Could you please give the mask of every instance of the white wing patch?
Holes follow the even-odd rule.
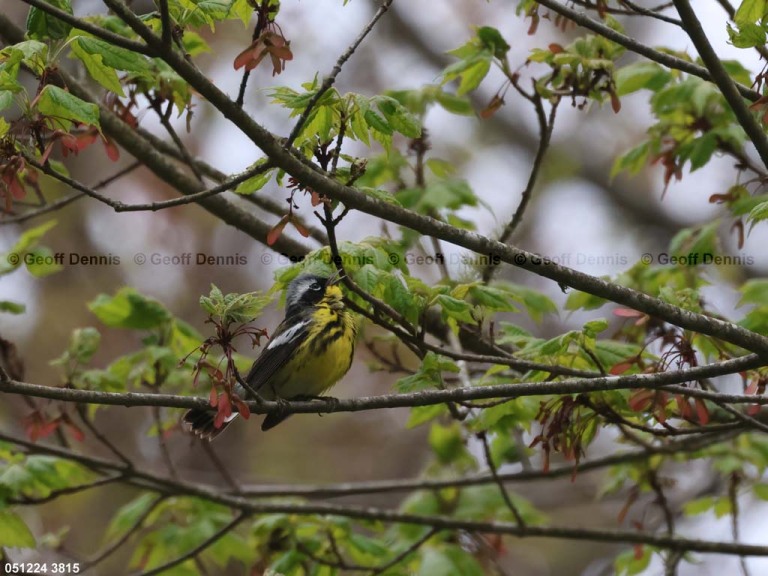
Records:
[[[311,320],[307,319],[293,326],[270,341],[270,342],[266,348],[268,350],[275,348],[284,344],[290,343],[306,326],[310,324]]]

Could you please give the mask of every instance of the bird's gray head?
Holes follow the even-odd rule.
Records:
[[[286,316],[290,316],[305,308],[313,306],[322,299],[329,281],[329,277],[309,274],[302,274],[291,281],[287,289],[286,302]]]

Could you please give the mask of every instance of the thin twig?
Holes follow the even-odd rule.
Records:
[[[170,121],[170,116],[175,104],[172,100],[168,101],[165,113],[161,110],[159,99],[150,99],[150,105],[156,113],[162,125],[176,146],[185,163],[192,171],[199,182],[203,183],[203,178],[195,163],[194,159],[184,144]],[[167,8],[167,0],[163,0],[166,5]],[[165,28],[162,32],[165,33]]]
[[[131,467],[133,466],[132,461],[120,450],[116,447],[114,443],[107,438],[95,425],[87,415],[85,405],[77,403],[76,410],[82,422],[99,442],[106,447],[109,451],[120,459],[126,466]]]
[[[158,444],[160,449],[161,455],[171,478],[176,479],[178,478],[178,472],[174,463],[166,442],[162,428],[161,407],[157,406],[152,406],[152,413],[157,431]]]
[[[389,8],[394,0],[384,0],[382,4],[369,22],[358,36],[342,55],[340,56],[330,74],[326,76],[318,90],[308,103],[305,109],[299,118],[284,144],[285,149],[289,149],[300,133],[312,110],[323,95],[327,91],[332,87],[343,66],[352,55],[365,38],[371,31],[377,22]]]
[[[539,142],[526,186],[522,193],[519,204],[511,220],[507,223],[498,240],[504,244],[508,241],[521,223],[527,207],[530,202],[545,156],[551,141],[559,99],[553,102],[548,117],[544,111],[541,97],[536,93],[532,98],[537,114],[539,125]],[[483,282],[487,284],[491,279],[498,266],[492,261],[483,269],[482,278]]]
[[[506,505],[512,513],[518,525],[524,529],[526,524],[517,507],[512,500],[504,484],[499,476],[497,468],[494,462],[486,432],[483,431],[475,435],[481,442],[486,463],[493,478]]]
[[[4,225],[23,222],[51,212],[55,211],[87,195],[82,192],[78,192],[71,195],[53,202],[49,203],[38,209],[14,216],[0,219],[0,225]],[[98,190],[105,187],[125,175],[142,166],[141,162],[135,161],[130,164],[116,173],[90,187],[91,190]]]
[[[74,494],[116,482],[122,479],[124,475],[123,473],[116,473],[90,482],[64,488],[54,490],[45,496],[40,498],[24,497],[16,498],[12,497],[8,499],[8,503],[16,505],[40,505],[54,500],[62,496]]]
[[[657,7],[649,9],[639,6],[628,0],[618,0],[620,4],[626,5],[630,10],[624,10],[604,5],[600,8],[587,0],[570,0],[576,5],[593,10],[601,10],[607,13],[617,15],[636,16],[640,15],[656,19],[660,21],[678,26],[682,25],[680,21],[674,18],[659,13],[659,11],[671,6],[671,2],[669,2]]]
[[[141,573],[140,576],[154,576],[181,564],[186,561],[195,557],[226,535],[251,515],[245,511],[238,514],[228,523],[187,553],[155,568]]]
[[[684,28],[697,50],[702,60],[711,74],[712,80],[718,87],[736,116],[737,120],[748,136],[765,166],[768,166],[768,139],[763,129],[750,111],[732,78],[728,73],[713,48],[696,14],[688,0],[673,0],[683,23]]]
[[[167,496],[162,494],[154,499],[147,508],[121,536],[111,544],[92,558],[83,563],[82,572],[85,573],[100,563],[121,548],[143,525],[145,521],[154,511],[157,507]]]
[[[739,517],[740,511],[738,497],[738,487],[740,483],[741,477],[738,472],[733,472],[730,476],[728,484],[728,496],[731,506],[731,524],[732,536],[734,541],[740,541],[740,534]],[[744,556],[740,556],[739,560],[742,576],[750,576],[750,572]]]
[[[438,529],[434,528],[429,530],[421,537],[414,542],[404,550],[389,561],[373,570],[370,576],[377,576],[383,573],[397,565],[415,552],[432,537],[440,532]]]
[[[150,48],[145,44],[127,38],[109,31],[103,28],[76,17],[43,0],[23,0],[21,1],[64,22],[72,26],[77,29],[82,30],[113,45],[129,50],[136,53],[149,56],[151,52]]]
[[[155,211],[167,208],[193,203],[223,193],[248,179],[265,171],[272,167],[268,162],[245,171],[212,188],[182,197],[164,201],[138,204],[126,204],[99,193],[77,181],[55,171],[50,165],[37,162],[34,158],[24,155],[27,162],[37,169],[79,191],[111,207],[117,212],[148,211]]]
[[[215,450],[212,446],[210,442],[203,441],[199,443],[202,448],[226,483],[230,486],[231,491],[235,494],[240,494],[241,492],[240,486],[219,457]]]

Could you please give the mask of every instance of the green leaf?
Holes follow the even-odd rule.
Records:
[[[239,184],[234,191],[239,194],[250,194],[256,192],[265,186],[271,179],[275,168],[271,168],[251,177]],[[254,168],[266,162],[266,159],[261,159],[250,168]]]
[[[464,576],[458,569],[458,568],[448,556],[438,549],[433,547],[428,547],[423,550],[421,563],[418,571],[415,576]]]
[[[387,96],[376,96],[373,100],[391,128],[410,138],[417,138],[421,136],[422,127],[418,118],[394,98]]]
[[[201,296],[200,304],[204,311],[211,316],[219,319],[223,324],[240,323],[246,323],[254,320],[265,306],[270,303],[271,298],[258,292],[240,294],[236,293],[223,294],[219,288],[212,284],[209,296]]]
[[[60,87],[48,84],[44,87],[37,99],[37,108],[38,112],[55,120],[67,120],[93,126],[99,127],[99,109],[96,104],[88,103],[73,95]]]
[[[615,160],[610,173],[610,178],[614,178],[620,171],[627,171],[630,175],[634,175],[647,165],[651,150],[650,142],[644,142],[630,150]]]
[[[121,507],[115,514],[106,533],[106,538],[110,539],[129,530],[138,520],[157,500],[157,496],[152,493],[144,493]]]
[[[707,164],[716,150],[719,144],[719,136],[713,132],[709,132],[694,140],[691,144],[687,154],[691,164],[690,171],[693,172]]]
[[[742,1],[733,18],[735,23],[740,26],[749,23],[753,23],[760,20],[766,15],[767,1],[765,0],[742,0]]]
[[[715,504],[716,498],[709,496],[685,502],[682,509],[686,515],[698,515],[707,512],[712,509]]]
[[[51,363],[56,364],[62,364],[69,361],[73,361],[79,364],[87,364],[99,348],[101,340],[101,335],[95,328],[89,327],[74,330],[72,334],[68,348],[64,355]]]
[[[476,303],[489,309],[495,311],[517,312],[518,308],[511,302],[512,298],[516,299],[514,295],[498,288],[482,285],[470,286],[469,292],[472,298]]]
[[[600,308],[606,303],[605,299],[587,293],[585,292],[575,291],[570,293],[566,301],[565,308],[567,310],[576,310],[580,309],[585,310],[592,310]]]
[[[753,226],[758,222],[768,219],[768,202],[763,202],[752,208],[747,217],[747,221],[751,222]]]
[[[670,253],[677,257],[683,257],[688,258],[691,264],[703,264],[705,255],[713,255],[719,253],[719,240],[717,234],[720,222],[717,220],[704,226],[684,229],[677,233],[670,242]]]
[[[33,535],[23,520],[15,513],[8,509],[0,509],[0,547],[36,548],[36,541]]]
[[[126,49],[115,46],[97,38],[84,35],[78,30],[70,44],[73,54],[83,62],[90,75],[105,88],[119,95],[124,96],[123,90],[115,70],[122,70],[149,77],[151,70],[149,62],[141,55]]]
[[[766,30],[758,24],[752,23],[745,23],[741,25],[736,29],[728,23],[726,23],[730,43],[737,48],[750,48],[758,46],[763,46],[766,42]]]
[[[47,276],[60,271],[63,269],[63,259],[59,259],[48,247],[37,247],[29,250],[25,256],[25,261],[28,272],[38,278]]]
[[[430,546],[422,548],[420,566],[414,576],[484,576],[485,572],[474,556],[457,545],[442,544],[438,546]]]
[[[539,291],[525,286],[512,283],[500,283],[498,287],[502,288],[518,301],[523,303],[531,317],[537,322],[541,322],[546,314],[553,314],[558,312],[558,308],[552,300],[546,295]]]
[[[0,300],[0,312],[5,312],[13,314],[21,314],[25,312],[26,308],[24,304],[20,304],[15,302],[4,300]]]
[[[9,90],[0,90],[0,111],[4,110],[10,106],[13,102],[13,93]],[[0,118],[2,121],[0,132],[0,138],[6,135],[11,125],[6,122],[5,118]]]
[[[23,256],[33,247],[34,247],[44,234],[54,227],[57,223],[54,219],[30,229],[21,234],[14,246],[5,254],[0,257],[0,275],[5,274],[18,268],[23,260]],[[14,258],[10,257],[14,254]]]
[[[666,85],[671,80],[672,76],[668,70],[655,63],[646,61],[640,61],[621,68],[615,72],[614,77],[616,84],[616,95],[623,96],[644,89],[655,91]]]
[[[26,23],[27,33],[30,38],[40,40],[60,40],[66,38],[69,34],[72,27],[71,25],[37,8],[32,7],[28,14]],[[54,7],[73,15],[72,7],[69,0],[44,0],[45,2]]]
[[[436,419],[448,413],[447,405],[441,404],[436,405],[428,406],[419,406],[412,408],[406,425],[408,429],[417,427],[425,423]]]
[[[737,306],[742,306],[746,304],[755,304],[763,306],[768,306],[768,279],[750,279],[738,290],[742,293],[742,297]]]
[[[437,423],[432,424],[429,434],[429,443],[432,449],[435,453],[440,463],[444,465],[450,464],[465,453],[465,448],[460,425],[455,422],[446,426]]]
[[[733,80],[744,85],[751,85],[753,81],[752,74],[741,62],[734,60],[722,60],[721,63]]]
[[[768,501],[768,485],[764,484],[755,484],[752,488],[753,492],[755,496],[762,500]]]
[[[490,49],[493,53],[494,57],[500,59],[504,59],[511,47],[505,40],[501,34],[496,28],[484,26],[477,29],[477,35],[484,47]]]
[[[472,306],[467,302],[442,293],[436,297],[436,303],[441,306],[442,309],[445,316],[453,318],[460,322],[473,323],[476,321],[472,314]]]
[[[474,115],[474,109],[468,98],[452,94],[444,91],[441,91],[436,94],[435,98],[439,105],[449,112],[459,115],[471,116]]]
[[[113,297],[102,293],[94,300],[88,304],[89,309],[106,325],[112,327],[144,330],[158,327],[171,319],[170,313],[157,301],[141,294],[133,288],[123,287]]]
[[[369,109],[364,112],[364,117],[365,121],[370,128],[384,134],[391,135],[394,131],[393,129],[385,119],[373,110]]]
[[[609,323],[603,318],[589,321],[583,326],[584,333],[591,337],[594,337],[601,332],[605,331],[609,327]]]
[[[462,96],[476,89],[488,73],[491,66],[491,62],[490,55],[481,55],[471,60],[468,65],[464,67],[460,74],[461,79],[457,91],[457,95]]]

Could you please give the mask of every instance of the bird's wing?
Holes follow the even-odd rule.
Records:
[[[252,366],[245,380],[253,389],[257,392],[282,368],[294,357],[297,350],[309,334],[309,328],[312,322],[311,318],[306,318],[300,321],[288,323],[287,319],[282,322],[267,345]]]

